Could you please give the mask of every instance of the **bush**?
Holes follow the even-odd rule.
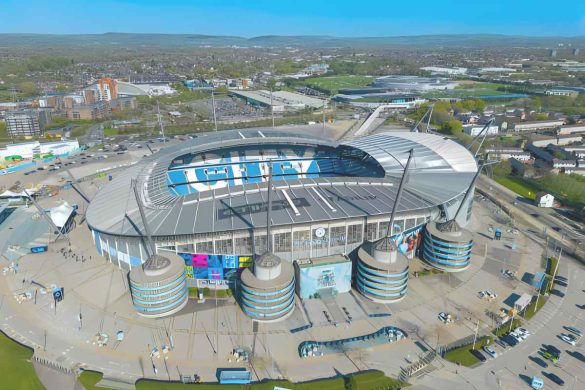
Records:
[[[492,332],[496,337],[501,338],[509,333],[509,330],[511,329],[513,330],[519,327],[522,323],[520,319],[516,318],[512,321],[512,324],[511,328],[510,328],[510,324],[509,322],[505,324],[504,324],[498,328],[495,328]]]

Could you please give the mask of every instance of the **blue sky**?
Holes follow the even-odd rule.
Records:
[[[373,0],[297,0],[293,1],[279,0],[224,0],[155,0],[1,0],[0,5],[0,33],[24,32],[60,34],[118,32],[198,33],[216,35],[236,35],[248,37],[262,35],[324,35],[347,36],[377,36],[474,33],[495,33],[519,35],[557,35],[566,36],[585,35],[585,0],[465,0]]]

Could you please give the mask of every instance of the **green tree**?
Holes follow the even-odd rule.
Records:
[[[454,135],[461,132],[463,128],[463,127],[462,123],[458,120],[454,119],[450,119],[445,122],[441,125],[441,131],[448,134]]]
[[[25,82],[20,83],[19,88],[25,96],[32,96],[37,94],[37,89],[36,85],[32,82],[28,81],[23,81]]]

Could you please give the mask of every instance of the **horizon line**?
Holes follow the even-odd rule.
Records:
[[[448,33],[426,34],[383,35],[359,36],[347,36],[324,34],[293,34],[289,35],[275,34],[265,34],[248,36],[244,35],[231,35],[211,34],[196,32],[137,32],[117,31],[95,32],[62,33],[44,32],[0,32],[0,35],[43,35],[64,36],[87,35],[127,34],[132,35],[197,35],[211,37],[239,38],[250,39],[264,37],[322,37],[340,39],[365,39],[388,38],[415,37],[450,36],[450,37],[475,36],[488,36],[511,37],[534,38],[585,38],[585,34],[581,35],[528,35],[516,34],[494,33]]]

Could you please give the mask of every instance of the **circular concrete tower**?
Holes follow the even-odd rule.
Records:
[[[409,267],[409,262],[405,255],[399,252],[391,238],[385,237],[376,242],[364,244],[358,251],[358,256],[356,276],[356,285],[359,292],[367,298],[373,301],[383,303],[389,303],[398,301],[404,298],[407,291],[407,287]]]
[[[423,259],[431,266],[438,269],[449,272],[460,272],[466,270],[469,266],[471,262],[471,254],[473,243],[473,236],[468,230],[462,229],[454,219],[443,223],[431,222],[427,224],[423,244]]]
[[[243,271],[241,277],[241,282],[240,301],[243,311],[254,320],[266,322],[281,320],[285,318],[293,312],[295,303],[294,298],[295,284],[294,269],[292,264],[284,261],[274,254],[269,252],[266,252],[255,259],[253,272],[248,268]]]
[[[129,273],[130,287],[134,307],[137,309],[139,315],[146,317],[155,318],[171,315],[179,311],[187,304],[188,298],[188,291],[186,283],[186,274],[183,259],[177,255],[172,253],[165,253],[164,257],[163,255],[155,254],[148,259],[142,266],[133,268]]]

